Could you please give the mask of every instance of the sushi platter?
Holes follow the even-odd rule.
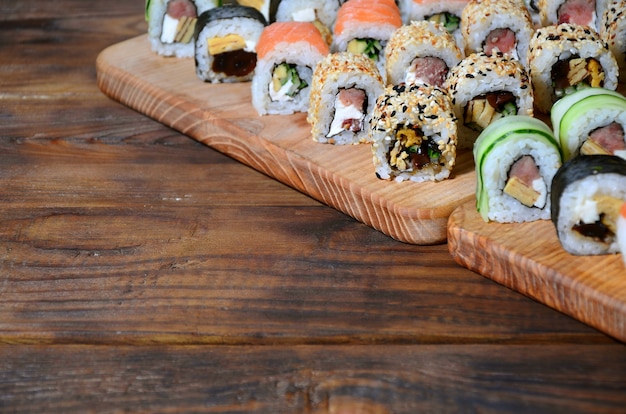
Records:
[[[475,175],[471,151],[459,152],[452,176],[442,182],[397,182],[380,180],[376,177],[370,145],[333,145],[313,142],[305,113],[260,116],[251,105],[250,83],[212,84],[203,82],[196,77],[193,59],[178,59],[159,56],[151,51],[147,35],[142,35],[112,46],[101,52],[96,63],[99,87],[108,96],[154,119],[338,210],[402,242],[423,245],[445,243],[448,217],[457,206],[474,199]]]
[[[146,34],[109,47],[101,52],[96,63],[99,88],[109,97],[249,166],[402,242],[421,245],[448,243],[450,253],[457,263],[594,327],[622,341],[626,341],[626,271],[621,254],[598,256],[572,256],[561,247],[552,223],[546,220],[517,224],[486,223],[477,211],[475,197],[476,177],[472,152],[468,150],[459,152],[451,178],[438,182],[397,182],[378,179],[375,175],[370,145],[334,145],[317,143],[311,139],[311,129],[304,114],[260,116],[251,105],[250,83],[212,84],[200,81],[195,73],[193,59],[177,59],[160,56],[151,51]]]

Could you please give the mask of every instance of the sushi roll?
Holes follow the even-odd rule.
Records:
[[[146,0],[146,19],[148,23],[148,36],[152,50],[161,55],[182,58],[190,58],[194,56],[194,47],[193,38],[198,16],[203,12],[221,5],[221,0]]]
[[[384,180],[423,182],[428,181],[440,181],[449,177],[456,162],[456,121],[449,96],[444,90],[433,85],[417,84],[388,85],[381,96],[377,99],[370,128],[370,137],[375,171],[378,178]]]
[[[311,126],[311,132],[313,140],[322,143],[341,145],[348,144],[358,144],[368,141],[368,130],[376,99],[382,94],[384,87],[383,80],[373,61],[364,55],[345,52],[338,52],[326,56],[317,66],[313,76],[307,120]]]
[[[459,148],[472,148],[474,142],[481,131],[494,121],[500,118],[512,115],[519,115],[532,116],[534,97],[529,77],[521,62],[507,55],[498,54],[492,55],[487,55],[483,52],[477,52],[468,56],[450,70],[444,85],[451,95],[455,113],[459,121]]]
[[[585,88],[563,98],[557,101],[552,108],[550,116],[555,136],[560,141],[565,161],[580,155],[602,154],[619,156],[626,159],[626,145],[625,141],[626,121],[626,98],[619,93],[601,88]]]
[[[617,222],[623,205],[626,200],[626,160],[611,155],[592,155],[576,157],[564,163],[553,179],[551,197],[552,201],[551,218],[562,246],[566,251],[574,255],[596,255],[614,253],[620,251],[616,235],[618,231]]]
[[[477,210],[486,222],[492,221],[501,223],[524,222],[550,219],[550,188],[553,177],[561,165],[561,156],[558,143],[547,125],[536,118],[525,116],[512,116],[507,118],[502,118],[489,125],[479,136],[473,150],[477,180],[476,193]]]
[[[554,102],[565,95],[583,87],[601,87],[612,90],[616,90],[618,83],[618,69],[616,61],[613,55],[607,47],[606,43],[601,40],[598,33],[586,27],[564,23],[563,24],[544,27],[537,30],[531,39],[529,53],[529,73],[531,77],[535,98],[535,106],[540,112],[548,114]]]
[[[626,82],[626,0],[613,0],[603,13],[599,26],[600,35],[603,41],[607,43],[609,49],[615,57],[619,70],[619,78],[622,83]]]
[[[442,24],[447,31],[452,35],[455,41],[462,51],[464,50],[464,42],[461,30],[461,15],[464,8],[468,4],[469,0],[452,0],[448,1],[440,0],[400,0],[399,5],[404,24],[408,24],[413,21],[420,21],[427,20]]]
[[[567,23],[585,26],[597,31],[598,16],[601,16],[602,5],[608,0],[538,0],[538,4],[541,26],[547,26]]]
[[[212,83],[248,81],[252,79],[257,63],[256,44],[267,23],[262,14],[254,8],[234,5],[226,5],[208,10],[200,15],[194,36],[195,42],[195,63],[197,76],[203,81]]]
[[[329,53],[329,48],[318,29],[310,22],[275,22],[266,27],[261,34],[257,46],[258,61],[251,87],[252,101],[253,106],[260,115],[273,114],[291,114],[297,112],[306,112],[309,104],[310,88],[314,68],[321,59]]]
[[[403,24],[398,7],[392,1],[350,0],[339,8],[333,30],[333,43],[330,49],[334,52],[347,52],[358,54],[364,54],[376,62],[378,70],[383,74],[385,69],[384,49],[393,32]]]
[[[399,28],[393,33],[385,48],[385,61],[386,79],[388,84],[413,83],[420,82],[442,87],[450,69],[458,64],[464,56],[449,32],[439,23],[423,20],[425,21],[414,21]]]
[[[497,51],[510,55],[519,60],[525,68],[528,62],[527,56],[530,39],[534,31],[532,20],[527,8],[521,0],[471,0],[463,10],[461,17],[461,30],[465,43],[465,54],[468,55],[474,52],[483,52],[489,56]]]
[[[319,29],[323,36],[331,46],[332,42],[332,29],[334,25],[339,5],[339,1],[318,0],[282,0],[278,7],[276,15],[276,21],[298,21],[311,22]]]
[[[236,0],[236,4],[247,7],[252,7],[259,11],[264,17],[268,23],[274,22],[278,6],[279,6],[280,0]]]
[[[622,255],[623,260],[626,267],[626,202],[624,202],[620,209],[620,214],[617,221],[617,236],[618,248]]]

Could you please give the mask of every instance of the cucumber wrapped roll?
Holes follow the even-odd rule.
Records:
[[[553,107],[550,115],[555,137],[559,139],[565,161],[579,155],[605,154],[619,156],[626,159],[626,144],[625,140],[626,122],[626,98],[620,93],[602,88],[585,88],[563,98],[556,102]]]
[[[618,83],[618,67],[615,58],[597,32],[585,26],[564,23],[562,24],[543,27],[537,30],[531,39],[529,51],[529,71],[535,96],[535,105],[540,112],[548,114],[556,100],[583,87],[601,87],[612,90],[616,90]]]
[[[484,220],[506,223],[515,222],[526,222],[550,218],[550,184],[561,163],[561,156],[558,144],[549,127],[541,121],[527,116],[512,116],[506,118],[502,118],[489,125],[480,135],[476,141],[473,152],[477,179],[476,193],[477,209]]]
[[[386,87],[383,93],[377,100],[372,119],[370,130],[370,137],[376,174],[378,178],[388,180],[393,179],[398,182],[408,180],[416,182],[429,181],[439,181],[449,177],[456,160],[456,120],[449,97],[443,89],[431,85],[401,84]]]
[[[564,163],[553,179],[551,196],[552,202],[551,218],[562,246],[565,250],[574,255],[594,255],[614,253],[619,251],[617,223],[623,203],[626,201],[626,160],[611,155],[592,155],[576,157]]]
[[[194,36],[195,42],[195,54],[196,74],[201,80],[212,83],[229,82],[239,82],[251,80],[257,63],[256,45],[261,34],[267,23],[262,14],[254,8],[234,5],[226,5],[205,11],[199,17]]]
[[[198,16],[205,11],[222,5],[220,0],[146,0],[146,20],[148,24],[148,35],[152,50],[163,56],[173,56],[181,58],[190,58],[194,56],[194,47],[193,38]]]

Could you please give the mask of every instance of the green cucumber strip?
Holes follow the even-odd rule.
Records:
[[[600,95],[608,95],[625,99],[622,95],[615,91],[597,87],[589,88],[582,89],[573,94],[565,96],[556,102],[551,109],[550,116],[554,134],[557,138],[560,134],[560,125],[562,117],[569,111],[570,107],[591,96]]]
[[[561,149],[552,132],[545,123],[529,116],[513,115],[497,120],[488,126],[480,135],[476,141],[473,152],[474,154],[477,182],[476,191],[476,206],[478,211],[484,220],[488,221],[489,201],[487,195],[487,190],[484,186],[482,177],[483,175],[483,165],[486,157],[493,148],[505,140],[510,141],[517,139],[521,139],[529,135],[533,135],[543,140],[556,148],[562,156]]]
[[[601,110],[616,109],[626,112],[626,98],[619,96],[619,97],[607,94],[602,94],[598,95],[591,95],[573,104],[561,119],[558,127],[559,133],[557,137],[563,150],[563,155],[566,160],[572,157],[569,147],[569,143],[567,137],[567,133],[574,123],[582,118],[591,111],[596,110]],[[577,141],[580,137],[574,137]]]

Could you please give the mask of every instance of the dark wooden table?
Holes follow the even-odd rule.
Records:
[[[244,165],[104,96],[96,85],[95,57],[106,47],[146,32],[142,0],[0,1],[0,412],[205,412],[324,413],[507,412],[624,412],[626,408],[626,348],[621,342],[453,263],[447,245],[421,246],[403,244]]]

